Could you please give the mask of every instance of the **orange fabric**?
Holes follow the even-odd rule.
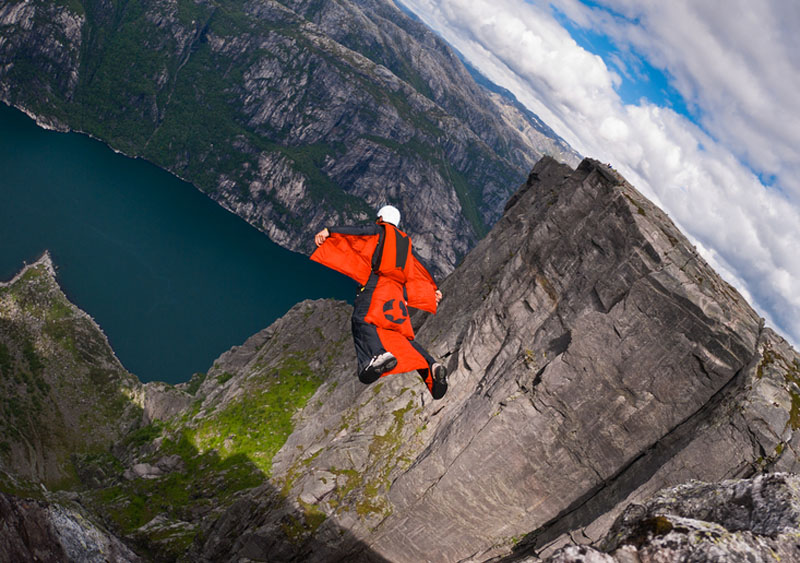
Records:
[[[364,319],[366,322],[386,330],[398,332],[409,340],[414,339],[414,332],[410,321],[402,284],[389,277],[380,276],[371,298],[369,309]]]
[[[434,314],[437,312],[437,305],[435,297],[435,293],[438,289],[435,282],[430,274],[416,259],[411,253],[409,256],[409,275],[405,285],[408,298],[408,305]]]
[[[430,369],[425,359],[411,344],[402,334],[396,331],[379,328],[377,328],[378,335],[385,349],[391,352],[397,359],[397,366],[391,370],[382,374],[382,377],[388,375],[398,373],[405,373],[420,369]]]
[[[310,259],[346,275],[354,279],[362,286],[366,284],[372,271],[371,259],[379,240],[379,235],[360,236],[331,233],[324,243],[313,252]]]
[[[435,299],[436,284],[431,275],[414,256],[410,237],[389,224],[381,223],[385,228],[384,250],[378,273],[382,279],[391,279],[397,284],[405,284],[407,301],[402,304],[436,314],[437,306]],[[324,243],[313,252],[311,259],[350,277],[362,285],[366,284],[372,271],[372,256],[379,242],[379,235],[360,236],[331,233]],[[397,269],[397,237],[405,237],[408,241],[407,254],[403,268]],[[382,310],[374,314],[371,321],[368,315],[366,321],[381,326],[377,321],[384,316]],[[409,338],[413,338],[413,330],[410,329],[404,333],[410,334]],[[390,297],[383,300],[381,307],[389,301]],[[402,285],[399,299],[402,299]],[[400,307],[398,302],[394,307]]]

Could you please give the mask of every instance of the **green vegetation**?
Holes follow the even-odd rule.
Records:
[[[312,371],[306,362],[297,357],[289,357],[260,391],[245,393],[242,397],[204,419],[197,428],[193,430],[191,439],[201,452],[216,450],[223,459],[233,455],[245,455],[266,475],[270,475],[272,458],[282,446],[293,429],[292,416],[303,407],[321,383],[321,379]]]
[[[300,545],[307,536],[314,533],[322,524],[327,518],[326,514],[315,505],[304,502],[298,498],[298,502],[303,510],[302,516],[288,515],[286,520],[281,525],[281,529],[289,540],[296,545]]]
[[[762,379],[764,375],[764,368],[774,364],[777,358],[777,354],[769,347],[766,347],[763,352],[762,356],[762,360],[758,366],[757,371],[757,378]]]
[[[405,416],[413,407],[415,401],[411,400],[404,407],[393,411],[394,422],[384,435],[375,436],[369,448],[369,454],[372,461],[374,470],[378,470],[375,478],[365,483],[362,498],[356,505],[356,513],[363,518],[374,513],[388,515],[391,511],[385,495],[390,486],[390,474],[399,461],[397,454],[402,445],[402,432],[405,422]]]
[[[195,0],[181,0],[177,2],[177,14],[179,22],[184,25],[189,26],[207,21],[210,14],[211,6],[205,3],[195,2]]]
[[[159,74],[168,68],[169,62],[164,52],[175,49],[174,39],[168,43],[172,49],[156,48],[159,35],[153,29],[141,0],[114,3],[115,21],[110,27],[103,9],[95,6],[87,14],[91,31],[89,44],[84,52],[86,72],[82,72],[75,99],[81,108],[79,127],[113,143],[124,152],[136,155],[155,129],[157,117],[152,111],[152,105],[146,102],[155,99]]]
[[[157,422],[138,429],[126,436],[122,443],[127,451],[146,453],[139,461],[156,466],[171,455],[173,469],[155,478],[134,478],[93,492],[94,503],[124,533],[129,534],[161,513],[171,522],[191,521],[190,515],[218,508],[232,501],[236,492],[257,486],[266,480],[271,469],[272,458],[293,430],[292,416],[305,404],[322,381],[301,357],[289,357],[278,369],[256,380],[258,391],[250,390],[221,408],[206,415],[197,426],[192,426],[191,417],[167,423]],[[184,527],[176,531],[171,529],[147,535],[149,541],[174,554],[182,553],[196,535],[197,529]],[[305,504],[303,515],[286,524],[286,533],[297,537],[315,529],[324,521],[325,515],[316,507]],[[151,453],[152,445],[158,438],[160,446]],[[173,465],[176,455],[180,460],[177,469]]]
[[[122,532],[128,534],[147,523],[160,513],[172,521],[191,520],[190,514],[210,510],[228,503],[235,492],[256,486],[264,482],[265,476],[243,455],[234,455],[222,460],[216,452],[199,453],[192,443],[188,433],[180,431],[175,438],[165,438],[159,451],[148,462],[152,464],[167,455],[177,455],[180,459],[180,466],[175,470],[153,479],[137,478],[122,481],[115,485],[97,490],[90,493],[94,505]],[[196,535],[196,529],[181,529],[157,533],[148,539],[159,544],[168,543],[166,549],[176,556],[184,552]],[[125,440],[132,446],[144,445],[157,435],[159,426],[153,425],[139,430]]]
[[[85,10],[80,0],[57,0],[53,3],[59,4],[64,6],[74,13],[81,16],[85,14]]]
[[[466,176],[462,173],[454,169],[444,157],[441,161],[441,166],[444,173],[443,177],[449,180],[453,186],[462,208],[462,212],[479,238],[483,238],[488,232],[489,228],[483,220],[478,208],[481,198],[477,189],[470,184]]]
[[[9,350],[5,343],[0,342],[0,376],[10,377],[13,372],[13,368],[14,362]]]
[[[226,371],[216,377],[217,383],[221,386],[235,376],[231,373]]]
[[[346,147],[341,143],[331,144],[318,143],[293,147],[283,147],[275,144],[272,148],[288,157],[292,161],[294,169],[309,179],[309,191],[311,196],[319,200],[324,201],[338,209],[346,210],[351,213],[365,212],[371,215],[372,211],[361,198],[349,195],[338,185],[331,180],[322,170],[327,158],[340,156],[344,154]]]
[[[199,372],[194,374],[188,383],[186,387],[185,391],[191,395],[195,395],[198,390],[207,377],[207,374]]]
[[[667,517],[663,516],[655,516],[655,517],[644,519],[638,523],[636,527],[625,541],[626,544],[631,544],[639,548],[646,544],[654,537],[658,537],[666,535],[673,529],[673,525]]]
[[[413,409],[414,400],[410,400],[405,406],[393,411],[393,423],[384,434],[374,436],[369,447],[369,463],[363,474],[353,469],[327,468],[330,473],[343,478],[328,501],[329,506],[336,511],[344,510],[348,506],[346,501],[354,491],[358,491],[355,496],[355,511],[363,520],[375,515],[385,517],[392,513],[391,506],[386,499],[386,493],[391,485],[390,477],[393,470],[401,463],[410,461],[398,455],[403,445],[403,432],[406,414]],[[347,427],[356,413],[352,412],[343,418],[343,426]],[[284,489],[285,495],[292,486],[288,479]],[[374,395],[378,394],[381,383],[377,383]],[[373,475],[371,479],[365,480],[364,474]]]
[[[160,421],[156,421],[148,425],[139,428],[128,434],[123,441],[123,445],[127,447],[138,448],[152,441],[162,434],[163,425]]]
[[[757,368],[756,375],[757,379],[762,379],[765,374],[765,369],[779,362],[785,374],[786,391],[789,393],[791,404],[787,426],[794,430],[800,429],[800,362],[795,359],[790,363],[786,358],[779,354],[769,346],[766,346],[762,354],[762,359]]]
[[[623,194],[637,210],[637,213],[643,216],[646,216],[646,213],[643,207],[629,195],[625,193],[623,193]]]

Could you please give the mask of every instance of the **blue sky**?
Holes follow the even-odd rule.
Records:
[[[671,80],[664,68],[656,68],[644,57],[635,51],[625,50],[614,43],[611,37],[593,29],[585,29],[578,26],[562,13],[554,10],[554,17],[568,32],[580,47],[601,57],[609,69],[617,73],[622,81],[614,87],[624,104],[637,104],[643,98],[659,106],[669,107],[678,113],[696,122],[683,97],[671,84]],[[592,2],[584,2],[588,5],[597,4]],[[699,110],[695,106],[694,114]]]
[[[509,90],[582,154],[613,164],[642,192],[663,208],[687,235],[716,270],[739,289],[769,323],[796,345],[800,340],[800,153],[800,33],[800,3],[781,0],[595,0],[398,0],[463,54],[470,63],[493,81]]]

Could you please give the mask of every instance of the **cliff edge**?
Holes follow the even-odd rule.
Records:
[[[575,169],[544,157],[508,203],[499,222],[441,285],[445,296],[437,316],[417,315],[417,338],[448,366],[450,387],[444,401],[433,401],[416,374],[393,375],[366,387],[356,380],[347,304],[326,300],[302,302],[277,322],[221,356],[208,371],[175,388],[150,389],[139,425],[97,460],[79,458],[81,484],[70,489],[143,557],[156,560],[213,561],[224,559],[299,561],[571,561],[579,555],[602,561],[635,549],[667,549],[674,534],[709,528],[675,518],[711,522],[736,532],[728,520],[705,520],[707,513],[646,501],[661,489],[692,481],[750,480],[718,489],[731,503],[776,484],[791,493],[794,476],[759,481],[761,474],[798,471],[800,357],[698,254],[667,216],[607,166],[587,158]],[[690,499],[709,497],[703,489],[684,490]],[[744,533],[735,542],[762,540]]]

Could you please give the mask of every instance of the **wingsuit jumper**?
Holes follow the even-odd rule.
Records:
[[[316,249],[311,259],[353,278],[360,286],[355,299],[352,320],[352,329],[358,364],[358,376],[361,382],[369,384],[386,375],[417,370],[434,398],[441,399],[447,391],[446,368],[435,360],[414,338],[414,332],[409,319],[408,306],[435,313],[442,295],[427,268],[414,256],[411,238],[399,229],[400,211],[389,205],[380,208],[376,222],[370,225],[327,227],[315,235]]]

